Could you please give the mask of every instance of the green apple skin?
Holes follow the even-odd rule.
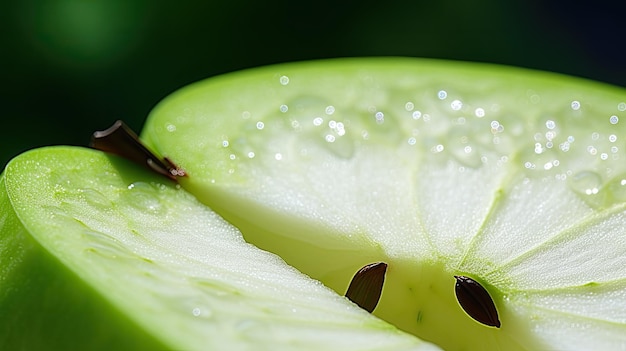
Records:
[[[159,350],[166,349],[165,345],[146,332],[103,298],[82,280],[78,278],[37,243],[26,235],[20,236],[16,235],[11,238],[2,236],[3,263],[11,263],[3,266],[0,311],[1,315],[0,322],[0,344],[4,350],[68,350],[72,349],[91,350]],[[19,225],[12,227],[20,230]]]
[[[626,140],[626,90],[571,77],[499,66],[414,59],[378,58],[336,60],[273,66],[213,78],[190,85],[167,98],[150,114],[141,136],[158,153],[175,161],[190,174],[180,184],[240,229],[249,242],[282,256],[286,262],[342,294],[355,271],[370,262],[383,261],[389,264],[382,298],[374,314],[409,332],[449,350],[625,349],[626,242],[624,212],[626,148],[615,140]],[[486,287],[498,310],[503,327],[493,328],[477,323],[461,309],[454,295],[454,275],[467,275]]]
[[[103,297],[100,293],[78,276],[30,235],[12,206],[6,188],[5,176],[0,177],[0,263],[1,270],[0,299],[0,345],[3,350],[158,350],[167,348],[164,344],[146,332]],[[69,157],[78,155],[70,153]]]
[[[246,243],[238,231],[175,183],[136,164],[96,150],[76,147],[49,147],[29,151],[11,160],[0,179],[0,350],[373,350],[387,349],[425,351],[439,349],[371,315],[341,296],[285,264],[280,258]]]

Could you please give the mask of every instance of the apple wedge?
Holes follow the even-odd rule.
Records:
[[[0,181],[0,349],[7,350],[314,350],[433,350],[437,348],[401,331],[361,309],[343,297],[285,264],[280,258],[246,243],[239,232],[174,182],[125,160],[92,149],[73,147],[50,147],[29,151],[8,163]]]
[[[179,184],[241,230],[247,241],[282,257],[287,263],[343,295],[355,271],[373,261],[389,264],[381,298],[374,314],[404,330],[449,350],[626,350],[626,90],[571,77],[491,65],[391,58],[387,59],[346,59],[272,66],[220,76],[187,86],[164,100],[151,112],[141,136],[157,153],[176,161],[189,175]]]

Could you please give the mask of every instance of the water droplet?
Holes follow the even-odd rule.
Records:
[[[279,80],[281,85],[286,86],[284,85],[288,85],[290,80],[288,76],[281,76]]]
[[[336,133],[340,136],[346,135],[345,134],[345,127],[343,123],[342,122],[338,122],[336,125],[336,127],[334,129]]]
[[[614,201],[618,202],[622,202],[626,201],[626,174],[620,174],[612,179],[608,184],[608,192],[612,197]]]
[[[594,195],[598,194],[602,185],[602,180],[599,174],[591,171],[583,171],[575,174],[569,178],[569,184],[572,189],[578,194],[587,196]]]
[[[468,145],[458,144],[460,145],[455,145],[448,148],[455,159],[464,166],[472,168],[476,168],[480,167],[482,163],[481,158],[478,152],[472,146]],[[438,152],[443,151],[443,145],[440,149]]]
[[[609,118],[610,123],[614,125],[618,123],[619,121],[619,120],[618,116],[614,115]]]
[[[171,124],[167,124],[166,126],[166,130],[169,132],[175,132],[177,128],[176,127],[175,125]]]
[[[417,141],[416,138],[412,137],[410,137],[407,142],[408,142],[409,145],[415,145]]]
[[[384,113],[379,111],[375,113],[375,116],[377,123],[382,123],[384,120],[384,115],[385,117]]]
[[[275,159],[280,161],[281,160],[283,159],[283,155],[280,153],[276,153],[274,156]]]
[[[447,98],[447,92],[444,90],[440,90],[437,95],[440,100],[443,100]]]
[[[547,122],[546,120],[546,127],[551,130],[552,130],[556,127],[556,123],[552,120],[548,120]]]
[[[495,120],[490,123],[491,128],[491,132],[494,134],[500,133],[504,131],[504,126],[498,121]]]
[[[482,108],[476,108],[474,112],[475,116],[479,118],[481,118],[485,116],[485,110]]]
[[[617,136],[615,134],[611,134],[609,137],[609,141],[613,143],[617,141]]]
[[[453,110],[457,111],[461,109],[463,105],[463,103],[459,100],[453,100],[450,105]]]
[[[412,114],[412,118],[416,120],[417,120],[418,118],[419,120],[422,115],[423,114],[419,111],[414,111]]]
[[[84,198],[86,202],[95,207],[99,209],[102,208],[110,208],[114,205],[113,202],[102,193],[94,189],[86,188],[88,189],[81,189],[80,194],[81,198]]]
[[[593,145],[592,147],[591,145],[587,147],[587,150],[590,155],[595,155],[597,154],[597,150]]]
[[[288,112],[288,108],[289,109],[287,105],[284,104],[280,106],[279,109],[282,113],[284,113]]]
[[[222,146],[224,147],[228,147],[229,145],[229,141],[227,140],[223,140],[222,142]]]
[[[323,147],[336,156],[346,159],[351,158],[354,154],[354,144],[352,138],[348,136],[338,137],[332,134],[325,134],[323,140],[324,140]],[[370,137],[367,131],[362,131],[361,135],[364,140],[366,140]]]
[[[626,111],[626,102],[620,102],[617,107],[618,110],[621,111]]]
[[[541,102],[541,97],[537,94],[533,94],[529,96],[531,104],[537,104]]]
[[[255,157],[255,153],[251,151],[249,153],[248,151],[247,157],[251,159]]]
[[[265,122],[260,121],[256,123],[256,128],[259,130],[263,130],[265,126],[264,123]]]
[[[573,110],[579,110],[581,106],[579,101],[577,101],[575,100],[571,102],[571,105],[570,105]]]
[[[441,144],[439,144],[432,147],[431,150],[434,153],[439,153],[443,151],[444,150],[444,146]]]
[[[192,311],[192,314],[197,317],[200,316],[201,312],[202,311],[198,308],[194,308]]]
[[[162,209],[162,205],[160,200],[158,197],[159,186],[144,182],[135,182],[127,186],[128,192],[125,192],[123,196],[129,205],[137,209],[151,213],[159,213]]]
[[[335,111],[335,107],[331,105],[325,108],[325,113],[328,115],[332,115]]]
[[[405,105],[405,110],[408,111],[413,111],[414,107],[414,104],[411,102],[407,102]]]

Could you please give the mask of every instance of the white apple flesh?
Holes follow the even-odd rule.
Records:
[[[564,76],[495,66],[406,59],[364,59],[281,65],[227,75],[192,84],[167,98],[151,113],[141,137],[160,154],[174,160],[190,175],[180,184],[242,231],[247,241],[281,256],[288,263],[343,295],[355,271],[374,261],[389,264],[383,294],[374,314],[407,331],[450,350],[591,350],[626,350],[626,127],[626,90]],[[497,309],[501,323],[500,329],[478,323],[459,306],[454,290],[456,275],[471,277],[487,290]]]
[[[437,348],[401,331],[364,311],[346,299],[287,265],[278,257],[246,243],[238,231],[172,181],[127,161],[98,151],[74,147],[51,147],[29,151],[10,161],[0,180],[0,349],[5,350],[331,350],[433,350]]]

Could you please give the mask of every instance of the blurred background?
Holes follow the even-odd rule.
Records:
[[[92,131],[108,128],[116,119],[123,119],[136,131],[140,130],[150,109],[168,94],[189,83],[219,74],[256,66],[300,60],[354,56],[405,56],[488,62],[547,70],[588,78],[626,87],[626,13],[624,4],[617,1],[585,3],[532,0],[418,1],[317,1],[313,3],[279,0],[262,2],[247,0],[212,1],[188,0],[13,0],[0,5],[0,71],[2,79],[0,95],[2,124],[0,128],[0,167],[18,153],[35,147],[58,144],[87,145]]]

